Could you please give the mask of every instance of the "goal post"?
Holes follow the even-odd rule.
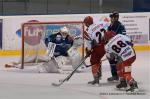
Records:
[[[79,36],[83,38],[83,36],[84,26],[83,22],[79,21],[69,21],[67,22],[33,22],[23,23],[22,26],[22,41],[21,64],[21,69],[23,69],[27,62],[28,63],[37,63],[39,62],[48,60],[46,54],[47,47],[46,47],[45,43],[45,39],[49,36],[51,35],[59,32],[60,28],[64,27],[64,26],[68,28],[69,32],[70,35],[75,38],[75,37]],[[84,56],[84,39],[83,39],[83,43],[81,48],[79,48],[80,51],[78,52]]]

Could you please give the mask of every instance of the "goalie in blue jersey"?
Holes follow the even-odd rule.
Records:
[[[69,31],[68,28],[64,27],[62,28],[60,28],[60,32],[59,32],[55,34],[50,35],[49,37],[45,39],[45,43],[48,48],[49,41],[50,42],[57,44],[56,45],[55,52],[54,50],[54,55],[55,57],[60,56],[68,56],[67,50],[68,51],[70,49],[73,44],[73,38],[69,35]]]

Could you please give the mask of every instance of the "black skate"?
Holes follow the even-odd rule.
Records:
[[[110,77],[106,80],[109,82],[118,82],[119,81],[119,77],[117,76],[114,76]]]
[[[121,89],[126,89],[127,87],[127,82],[124,80],[120,81],[120,84],[116,85],[116,88]]]
[[[125,91],[127,92],[137,92],[138,90],[138,86],[136,81],[134,81],[130,86],[130,88]]]
[[[93,85],[99,85],[99,81],[101,78],[101,74],[97,74],[94,78],[94,80],[89,82],[88,83],[88,84]]]
[[[99,85],[99,80],[95,80],[88,82],[88,84],[93,85]]]

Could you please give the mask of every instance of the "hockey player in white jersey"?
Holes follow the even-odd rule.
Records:
[[[99,80],[101,77],[101,60],[102,58],[105,54],[104,46],[104,42],[99,40],[102,40],[100,39],[102,35],[100,35],[100,31],[103,30],[107,30],[107,28],[109,25],[109,23],[102,21],[94,22],[94,20],[91,16],[87,16],[86,18],[85,16],[84,23],[87,28],[85,32],[84,30],[84,37],[86,41],[86,54],[91,54],[90,61],[90,62],[92,66],[92,72],[94,80],[89,82],[88,83],[88,84],[95,85],[99,84]]]
[[[115,35],[117,36],[112,37],[112,39],[109,35],[109,33],[105,33],[104,39],[109,42],[105,45],[106,54],[107,58],[112,59],[114,59],[114,57],[117,61],[117,72],[120,78],[120,83],[115,87],[119,89],[122,88],[126,88],[129,84],[130,88],[125,91],[129,91],[133,92],[138,90],[137,82],[134,79],[131,74],[131,67],[132,63],[136,60],[136,54],[133,48],[133,45],[130,38],[127,36],[120,34]],[[110,37],[109,39],[108,37],[109,37]]]

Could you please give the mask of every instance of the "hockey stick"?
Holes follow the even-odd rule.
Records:
[[[78,65],[66,78],[62,80],[59,80],[59,83],[52,83],[53,86],[59,86],[63,84],[64,82],[69,80],[76,71],[83,63],[87,58],[88,57],[91,55],[86,55],[81,61]]]
[[[84,64],[86,68],[90,67],[94,64],[87,65],[84,61],[83,64]],[[102,62],[108,60],[106,57],[105,59],[103,59],[99,62]]]

